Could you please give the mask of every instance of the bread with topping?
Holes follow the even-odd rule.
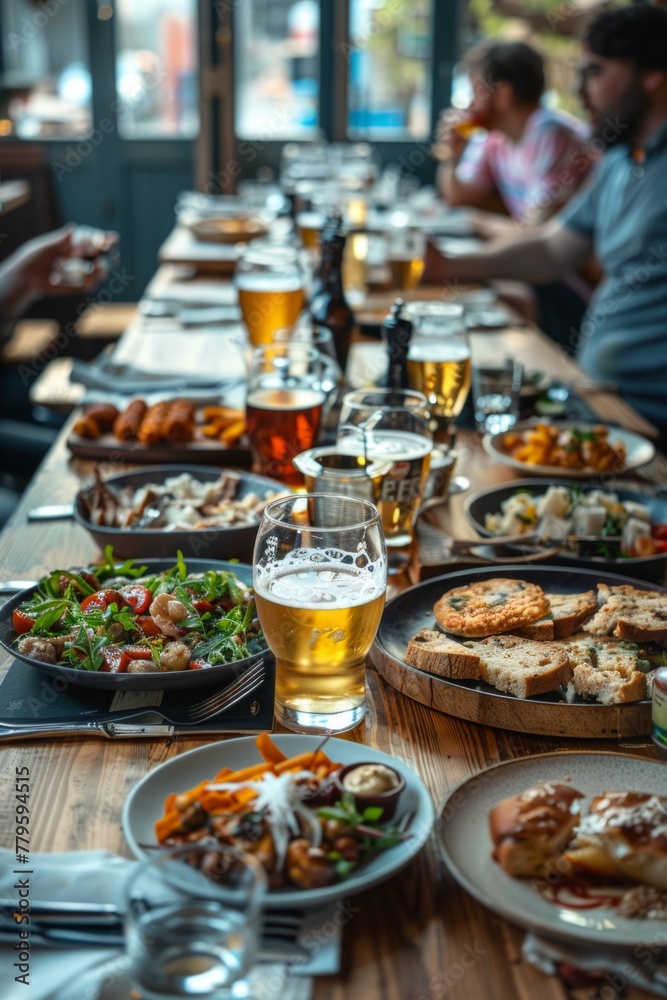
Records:
[[[498,690],[512,694],[519,698],[525,698],[557,690],[567,686],[572,676],[572,670],[566,649],[561,644],[534,641],[511,635],[496,635],[474,644],[474,648],[480,659],[480,676]]]
[[[596,596],[592,589],[584,593],[576,594],[546,594],[549,604],[549,612],[547,616],[531,624],[513,630],[513,634],[538,641],[549,641],[567,638],[581,628],[582,624],[597,610],[598,606]]]
[[[424,628],[410,640],[405,659],[408,664],[426,672],[439,676],[452,679],[478,679],[480,675],[480,660],[474,649],[470,649],[439,631]]]
[[[579,801],[584,797],[581,792],[564,782],[544,782],[500,802],[489,812],[489,825],[493,848],[493,857],[510,876],[522,878],[540,877],[555,869],[561,856],[571,839],[578,821]]]
[[[549,613],[549,603],[542,589],[538,585],[515,579],[491,578],[454,589],[445,593],[434,606],[434,614],[437,622],[446,631],[463,637],[474,638],[509,632],[538,620]]]

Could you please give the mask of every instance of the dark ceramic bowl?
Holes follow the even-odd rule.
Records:
[[[405,778],[393,768],[389,768],[399,780],[399,784],[394,788],[385,792],[376,794],[354,792],[344,787],[344,778],[352,771],[368,765],[373,766],[375,762],[369,761],[361,761],[346,766],[336,773],[336,783],[341,794],[348,791],[353,795],[357,809],[361,812],[370,807],[381,807],[383,811],[381,822],[386,822],[394,817],[400,797],[406,786]]]
[[[235,559],[251,563],[259,521],[216,528],[165,531],[160,528],[124,528],[95,525],[90,520],[85,501],[94,492],[95,486],[91,484],[79,490],[74,503],[74,519],[88,531],[102,550],[108,545],[113,545],[114,557],[140,559],[150,558],[167,559],[176,556],[177,550],[181,550],[186,558]],[[215,482],[224,470],[210,467],[182,465],[168,465],[142,468],[131,472],[109,476],[105,480],[113,490],[128,488],[137,489],[150,483],[161,485],[168,478],[185,473],[202,482]],[[289,494],[289,489],[279,482],[250,473],[233,470],[234,475],[240,476],[236,498],[241,499],[253,492],[263,499],[275,493]]]

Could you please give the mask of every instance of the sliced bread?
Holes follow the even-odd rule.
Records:
[[[438,631],[427,629],[423,629],[410,640],[405,659],[408,664],[426,672],[450,679],[478,679],[480,675],[480,660],[474,649],[470,649]]]
[[[667,644],[667,595],[661,592],[642,590],[626,585],[615,587],[598,584],[598,599],[601,605],[597,613],[583,626],[584,630],[594,635],[609,635],[612,631],[615,636],[633,641],[655,641],[663,644]]]
[[[569,693],[588,699],[592,698],[606,705],[638,701],[646,697],[647,689],[646,675],[636,667],[640,651],[629,647],[623,640],[605,636],[593,637],[584,635],[567,645],[573,674]]]
[[[454,634],[471,638],[487,636],[511,631],[538,620],[550,612],[548,600],[539,586],[516,579],[491,578],[446,592],[434,606],[435,619],[443,629]]]
[[[538,642],[513,635],[499,635],[490,637],[474,645],[474,649],[480,658],[480,673],[483,679],[499,690],[524,698],[556,690],[570,681],[572,670],[566,649],[558,643]]]
[[[538,641],[546,641],[567,638],[579,629],[584,621],[598,608],[595,592],[591,590],[584,593],[576,594],[547,594],[550,608],[549,615],[531,624],[512,630],[513,634]]]

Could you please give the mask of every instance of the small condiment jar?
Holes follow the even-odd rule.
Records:
[[[359,762],[348,765],[336,773],[336,782],[341,793],[348,791],[353,795],[357,809],[361,812],[368,807],[380,807],[384,810],[379,822],[383,823],[393,818],[395,814],[399,799],[406,786],[405,778],[393,768],[388,768],[395,776],[397,783],[393,788],[378,793],[353,791],[345,786],[345,777],[356,769],[370,765],[374,766],[376,762]]]
[[[667,667],[662,667],[656,671],[653,680],[652,709],[652,721],[653,725],[652,738],[660,758],[667,761]]]

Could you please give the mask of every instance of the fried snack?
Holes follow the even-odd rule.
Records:
[[[195,408],[193,403],[185,399],[177,399],[170,404],[167,415],[163,422],[162,429],[162,436],[171,443],[185,443],[191,441],[194,435],[194,424]]]
[[[579,800],[584,797],[582,793],[567,784],[559,782],[544,782],[517,795],[502,800],[489,813],[490,832],[494,847],[493,858],[513,877],[538,877],[547,873],[559,859],[567,845],[578,822]]]
[[[244,418],[244,411],[236,408],[221,406],[206,406],[203,411],[204,418],[207,423],[212,423],[216,422],[224,426]]]
[[[437,622],[447,632],[471,638],[486,636],[510,631],[515,628],[533,623],[549,613],[549,602],[541,588],[535,584],[513,579],[495,578],[474,583],[446,592],[434,606],[434,614]]]
[[[113,425],[113,431],[117,439],[121,441],[131,441],[137,439],[140,427],[147,410],[147,405],[144,400],[139,399],[133,401],[121,415],[117,417]]]
[[[245,431],[246,429],[246,421],[242,419],[229,425],[220,432],[219,437],[222,443],[229,447],[238,441]]]
[[[619,471],[625,467],[626,451],[623,441],[609,441],[609,428],[599,425],[592,428],[560,428],[554,425],[538,423],[536,426],[522,432],[514,431],[504,434],[502,438],[502,449],[516,460],[527,464],[586,470],[597,473],[610,470]]]
[[[112,404],[106,403],[98,403],[90,405],[86,410],[86,416],[92,419],[96,422],[103,433],[110,432],[119,414],[117,407]]]
[[[73,432],[83,438],[91,440],[98,440],[101,436],[102,430],[97,421],[86,412],[80,416],[73,426]]]
[[[142,421],[137,435],[140,442],[147,445],[151,445],[156,444],[161,441],[164,435],[164,425],[169,412],[170,404],[166,401],[162,401],[151,406],[146,413]]]

